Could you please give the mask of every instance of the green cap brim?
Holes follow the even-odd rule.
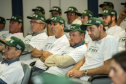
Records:
[[[13,47],[14,46],[9,43],[1,40],[0,41],[0,42],[6,45],[11,46]]]

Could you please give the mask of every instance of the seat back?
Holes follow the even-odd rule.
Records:
[[[29,65],[22,63],[21,64],[23,68],[24,73],[24,77],[21,84],[28,84],[30,78],[31,72],[31,67]]]
[[[112,84],[111,78],[108,77],[108,75],[95,75],[97,76],[93,76],[88,80],[92,83],[90,84]]]

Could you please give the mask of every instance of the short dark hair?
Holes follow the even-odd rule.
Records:
[[[115,54],[112,58],[112,60],[115,60],[122,68],[126,73],[126,51],[122,51],[122,52]]]

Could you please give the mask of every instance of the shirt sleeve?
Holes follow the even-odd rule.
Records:
[[[104,62],[105,61],[112,58],[112,56],[118,52],[118,43],[116,39],[114,38],[112,38],[105,41],[105,46],[103,46],[104,48],[103,47],[104,51],[103,49],[104,53],[103,51]]]

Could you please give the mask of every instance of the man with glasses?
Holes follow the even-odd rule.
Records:
[[[23,54],[27,54],[25,55],[27,56],[23,55],[19,58],[26,63],[28,63],[28,64],[32,62],[33,60],[30,54],[33,49],[37,47],[35,46],[37,46],[48,38],[47,34],[44,32],[45,26],[46,28],[45,16],[39,13],[35,13],[31,16],[26,17],[29,19],[31,19],[30,23],[31,25],[31,29],[33,33],[31,34],[33,35],[29,35],[25,37],[23,41],[24,41],[26,47],[24,52],[23,53]]]
[[[68,8],[67,11],[63,12],[67,14],[67,19],[68,23],[67,21],[66,26],[67,28],[64,28],[67,29],[68,27],[68,30],[70,28],[71,24],[83,24],[80,22],[82,21],[78,19],[78,13],[79,15],[77,8],[76,8],[72,6]],[[70,41],[70,39],[69,32],[65,32],[65,34]]]

